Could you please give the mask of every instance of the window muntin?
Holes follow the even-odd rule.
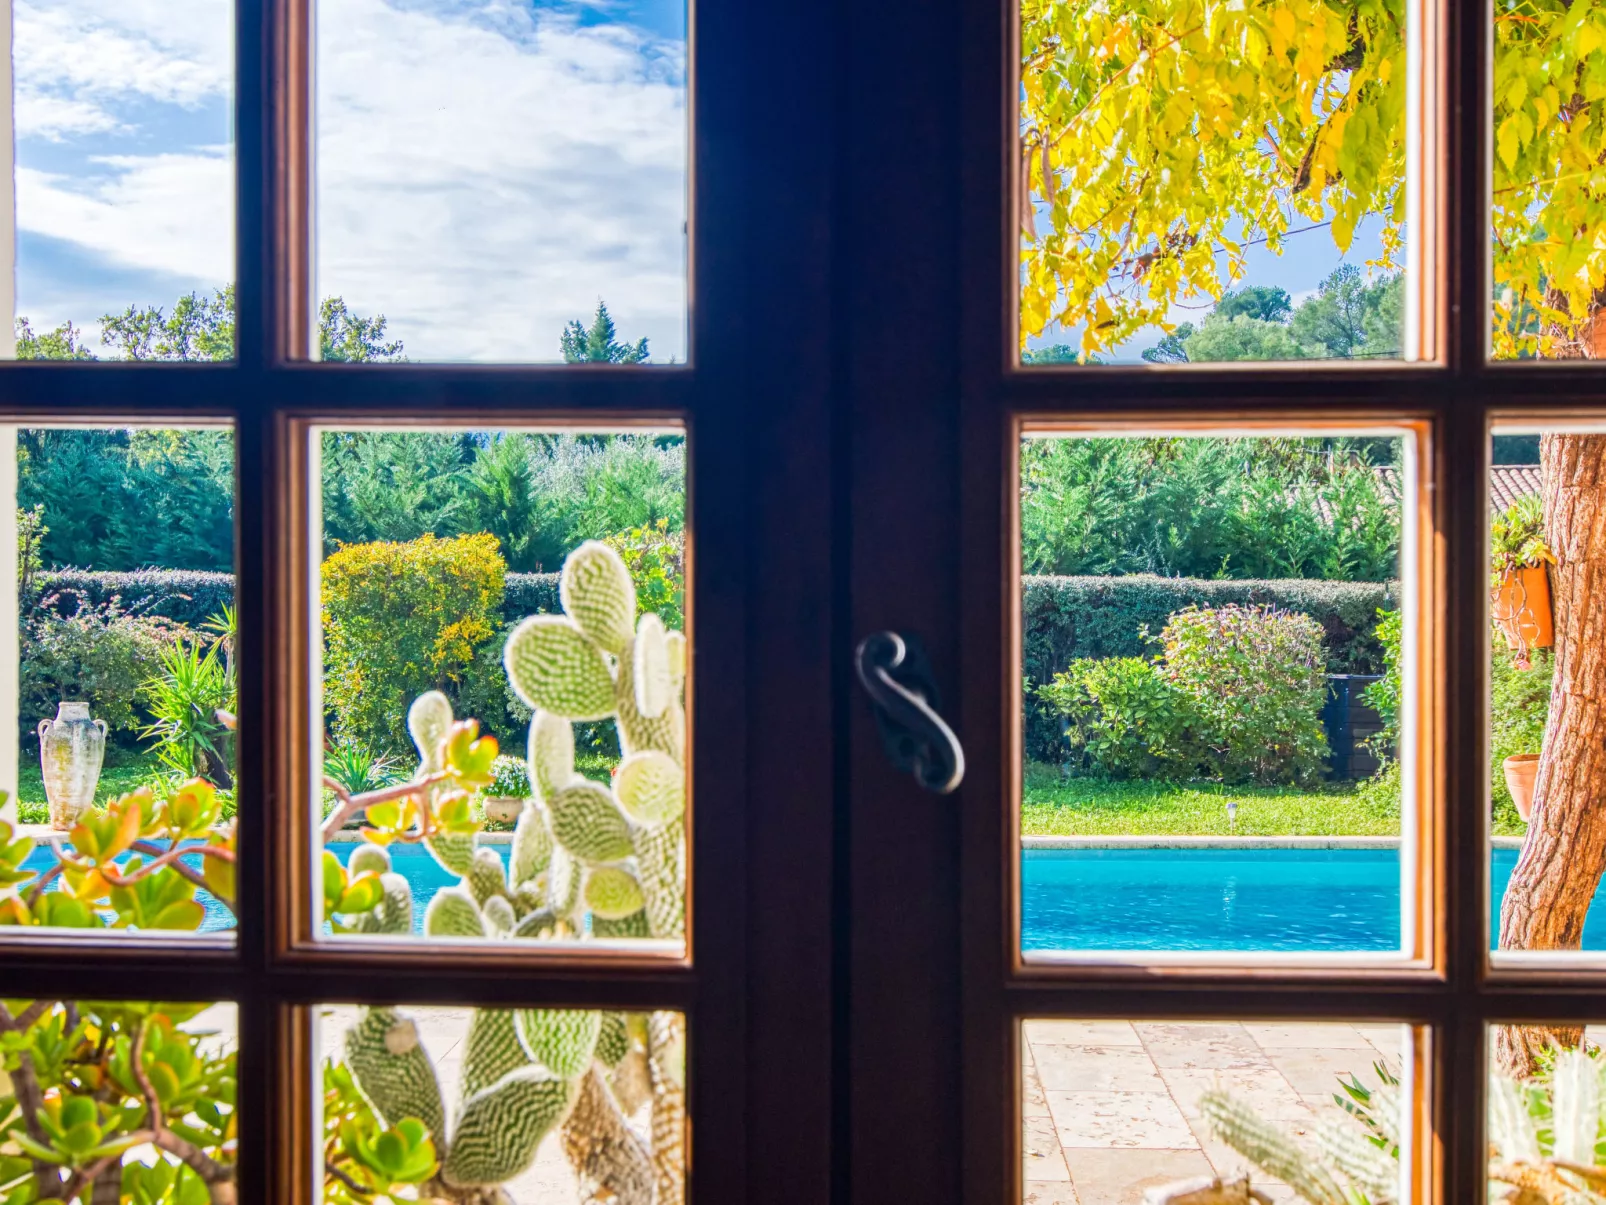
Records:
[[[687,362],[688,112],[687,30],[684,5],[654,3],[582,10],[547,0],[532,6],[389,4],[381,0],[340,0],[317,5],[313,35],[316,56],[313,357],[326,360],[671,363]]]

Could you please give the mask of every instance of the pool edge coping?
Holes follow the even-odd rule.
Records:
[[[1199,849],[1242,850],[1315,849],[1319,850],[1372,849],[1398,849],[1401,839],[1396,836],[1285,836],[1265,837],[1235,836],[1070,836],[1030,835],[1019,838],[1022,850],[1167,850]],[[1491,849],[1519,849],[1523,840],[1520,836],[1490,836]]]

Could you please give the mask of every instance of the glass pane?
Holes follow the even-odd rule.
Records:
[[[0,1021],[7,1030],[3,1057],[9,1139],[0,1157],[0,1193],[7,1202],[54,1200],[90,1205],[92,1201],[186,1202],[233,1199],[239,1125],[236,1110],[236,1007],[232,1004],[9,1000],[0,1005]]]
[[[225,0],[177,0],[113,5],[97,0],[17,0],[10,8],[11,54],[0,58],[11,66],[12,119],[0,123],[13,136],[14,188],[0,192],[0,247],[11,248],[13,260],[0,263],[0,290],[14,290],[15,343],[0,335],[0,353],[18,358],[212,360],[233,357],[234,271],[233,5]]]
[[[1606,1175],[1606,1147],[1599,1085],[1606,1068],[1602,1055],[1606,1027],[1599,1024],[1558,1026],[1496,1024],[1489,1028],[1488,1137],[1488,1201],[1515,1200],[1525,1188],[1535,1202],[1588,1201],[1598,1197]]]
[[[1262,0],[1230,5],[1093,0],[1022,0],[1019,89],[1020,332],[1023,363],[1182,363],[1305,359],[1386,360],[1419,355],[1407,285],[1409,212],[1419,201],[1406,146],[1414,80],[1405,53],[1415,15],[1403,0],[1377,6]]]
[[[1584,953],[1597,960],[1606,949],[1606,907],[1596,907],[1603,838],[1596,835],[1594,819],[1606,777],[1598,735],[1606,714],[1598,650],[1606,636],[1597,585],[1606,566],[1606,433],[1579,428],[1532,433],[1500,427],[1494,438],[1494,465],[1490,482],[1491,530],[1489,607],[1491,658],[1490,739],[1492,938],[1502,960]]]
[[[1026,1205],[1169,1202],[1219,1182],[1243,1181],[1261,1197],[1221,1195],[1224,1200],[1405,1201],[1411,1157],[1411,1029],[1401,1024],[1321,1022],[1203,1022],[1031,1019],[1022,1023],[1023,1184]],[[1323,1177],[1350,1194],[1317,1190]]]
[[[1606,277],[1606,248],[1595,235],[1600,223],[1602,123],[1606,116],[1606,14],[1598,4],[1570,5],[1559,0],[1494,0],[1491,188],[1491,264],[1493,275],[1491,351],[1494,358],[1596,359],[1606,352],[1606,326],[1598,321]]]
[[[322,1135],[325,1205],[354,1205],[377,1198],[396,1201],[491,1200],[520,1205],[582,1205],[595,1199],[676,1205],[685,1199],[685,1016],[675,1012],[623,1012],[327,1005],[321,1008],[317,1034],[323,1071]]]
[[[1033,432],[1020,448],[1025,766],[1021,816],[1021,949],[1029,959],[1116,959],[1397,957],[1418,947],[1414,735],[1409,699],[1414,678],[1416,445],[1410,432],[1382,430],[1205,436],[1155,430],[1135,434]]]
[[[322,486],[317,530],[323,648],[320,839],[325,933],[397,938],[538,940],[678,952],[684,948],[686,796],[684,686],[689,657],[684,635],[685,447],[681,432],[317,429],[310,436]]]
[[[687,355],[687,84],[685,4],[669,0],[578,6],[554,0],[517,5],[481,0],[325,0],[316,7],[316,355],[332,360],[685,362]]]
[[[10,517],[19,551],[0,599],[12,598],[17,609],[0,623],[17,641],[0,661],[18,668],[0,702],[17,739],[0,746],[3,780],[16,786],[1,812],[0,885],[18,888],[0,904],[0,924],[199,932],[232,931],[234,856],[234,436],[227,426],[181,429],[5,426],[0,431],[13,471],[0,474],[0,513]]]

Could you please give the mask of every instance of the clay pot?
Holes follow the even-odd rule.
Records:
[[[485,820],[508,823],[517,822],[527,801],[521,797],[483,796],[481,803]]]
[[[91,719],[88,702],[60,702],[56,718],[40,720],[38,728],[41,750],[41,766],[48,801],[51,828],[60,831],[69,830],[93,803],[103,762],[107,726],[104,720]]]
[[[1503,765],[1504,777],[1521,819],[1525,822],[1529,820],[1532,810],[1536,779],[1540,758],[1538,754],[1520,754],[1504,758]]]
[[[1542,565],[1522,567],[1503,572],[1491,594],[1491,616],[1502,632],[1510,649],[1515,652],[1527,649],[1552,647],[1553,641],[1552,608],[1546,568]]]

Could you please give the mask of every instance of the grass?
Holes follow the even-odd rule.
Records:
[[[1274,836],[1299,835],[1399,835],[1399,807],[1386,790],[1357,790],[1355,784],[1332,784],[1314,788],[1234,786],[1200,782],[1173,783],[1062,778],[1055,767],[1032,765],[1027,769],[1021,819],[1022,835],[1205,835]],[[1237,802],[1236,823],[1228,824],[1228,802]]]
[[[154,754],[138,751],[127,751],[115,748],[107,749],[106,758],[96,789],[96,804],[102,805],[161,777],[163,772]],[[37,750],[31,754],[24,748],[19,759],[17,793],[19,820],[24,823],[48,823],[48,804]]]

